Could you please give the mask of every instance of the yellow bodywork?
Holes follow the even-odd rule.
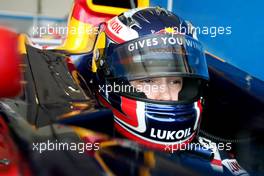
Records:
[[[92,72],[96,72],[97,71],[96,58],[94,57],[99,57],[103,54],[102,51],[104,50],[101,50],[105,47],[106,43],[106,36],[105,32],[101,32],[103,33],[100,33],[97,39],[96,43],[94,47],[95,48],[93,52],[95,53],[93,53],[92,64]]]
[[[102,13],[103,12],[104,14],[113,15],[118,15],[128,10],[129,10],[129,9],[117,7],[113,7],[100,5],[96,5],[92,3],[92,0],[86,0],[88,7],[93,11],[98,13]],[[136,7],[140,8],[143,7],[148,7],[149,5],[149,0],[138,0],[137,2],[138,6]]]
[[[68,25],[68,35],[63,45],[57,49],[64,50],[65,50],[71,53],[83,53],[91,51],[93,44],[95,40],[96,34],[95,34],[93,26],[90,24],[79,21],[72,17],[69,22]]]
[[[64,50],[74,54],[79,54],[88,52],[92,50],[94,45],[95,39],[97,34],[96,30],[98,29],[93,26],[93,25],[88,23],[82,22],[78,20],[73,17],[71,12],[69,17],[68,24],[68,33],[66,38],[64,42],[61,46],[56,49],[60,50]],[[86,0],[86,4],[92,12],[99,13],[107,15],[118,15],[128,10],[130,9],[123,8],[106,6],[100,5],[96,5],[92,3],[92,0]],[[137,4],[138,4],[137,8],[148,7],[149,5],[149,0],[138,0]],[[76,5],[74,2],[73,7]],[[72,12],[73,11],[74,8],[72,8]]]
[[[26,54],[27,53],[26,49],[26,45],[28,42],[28,37],[24,34],[20,34],[18,38],[18,50],[20,54]]]

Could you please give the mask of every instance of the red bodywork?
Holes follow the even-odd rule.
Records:
[[[73,17],[79,21],[83,22],[84,23],[92,24],[92,25],[96,26],[100,23],[106,21],[107,21],[113,17],[115,16],[113,15],[108,15],[104,13],[98,13],[91,10],[87,5],[87,4],[86,0],[75,0],[75,5],[72,12],[72,17]]]
[[[16,33],[4,28],[0,28],[0,98],[5,97],[13,97],[17,95],[20,92],[21,88],[21,74],[19,66],[21,59],[18,53],[18,36]]]
[[[21,58],[18,52],[18,35],[14,32],[5,28],[0,28],[0,98],[5,98],[14,97],[20,93],[21,89],[21,70],[20,68]],[[0,114],[0,175],[10,176],[27,175],[25,176],[31,175],[28,165],[25,159],[19,151],[12,138],[12,134],[10,132],[6,122],[5,122],[4,118]]]

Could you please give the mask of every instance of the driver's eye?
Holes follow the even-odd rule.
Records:
[[[150,79],[144,79],[146,80],[141,80],[140,83],[154,83],[154,80]]]
[[[183,82],[180,80],[172,80],[168,83],[173,84],[181,84]]]

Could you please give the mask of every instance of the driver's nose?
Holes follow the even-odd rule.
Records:
[[[167,84],[166,83],[164,84],[160,85],[164,87],[163,88],[161,92],[160,90],[158,97],[157,97],[159,100],[168,101],[172,100],[172,96],[170,94],[169,88]]]

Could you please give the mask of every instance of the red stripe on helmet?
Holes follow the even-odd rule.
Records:
[[[213,159],[211,162],[211,164],[219,166],[222,166],[222,161],[221,160]]]
[[[138,121],[136,113],[136,109],[137,107],[136,102],[135,100],[131,100],[124,97],[121,97],[121,102],[122,100],[121,107],[122,109],[125,114],[124,114],[120,112],[116,109],[112,107],[110,103],[105,100],[102,96],[98,94],[98,98],[101,103],[106,107],[112,110],[113,114],[120,119],[126,123],[135,127],[139,126],[138,125]]]
[[[200,111],[200,114],[198,118],[199,118],[199,120],[198,124],[202,123],[201,122],[202,114],[203,108],[202,107],[201,100],[198,100],[197,105]]]
[[[135,100],[129,99],[121,96],[121,107],[122,111],[130,118],[127,118],[127,117],[123,119],[121,116],[121,118],[119,117],[121,120],[135,127],[139,126],[138,125],[138,119],[136,111],[137,107],[137,101]]]
[[[202,113],[202,109],[203,111],[201,101],[200,99],[197,103],[198,107],[200,111],[200,113]]]

